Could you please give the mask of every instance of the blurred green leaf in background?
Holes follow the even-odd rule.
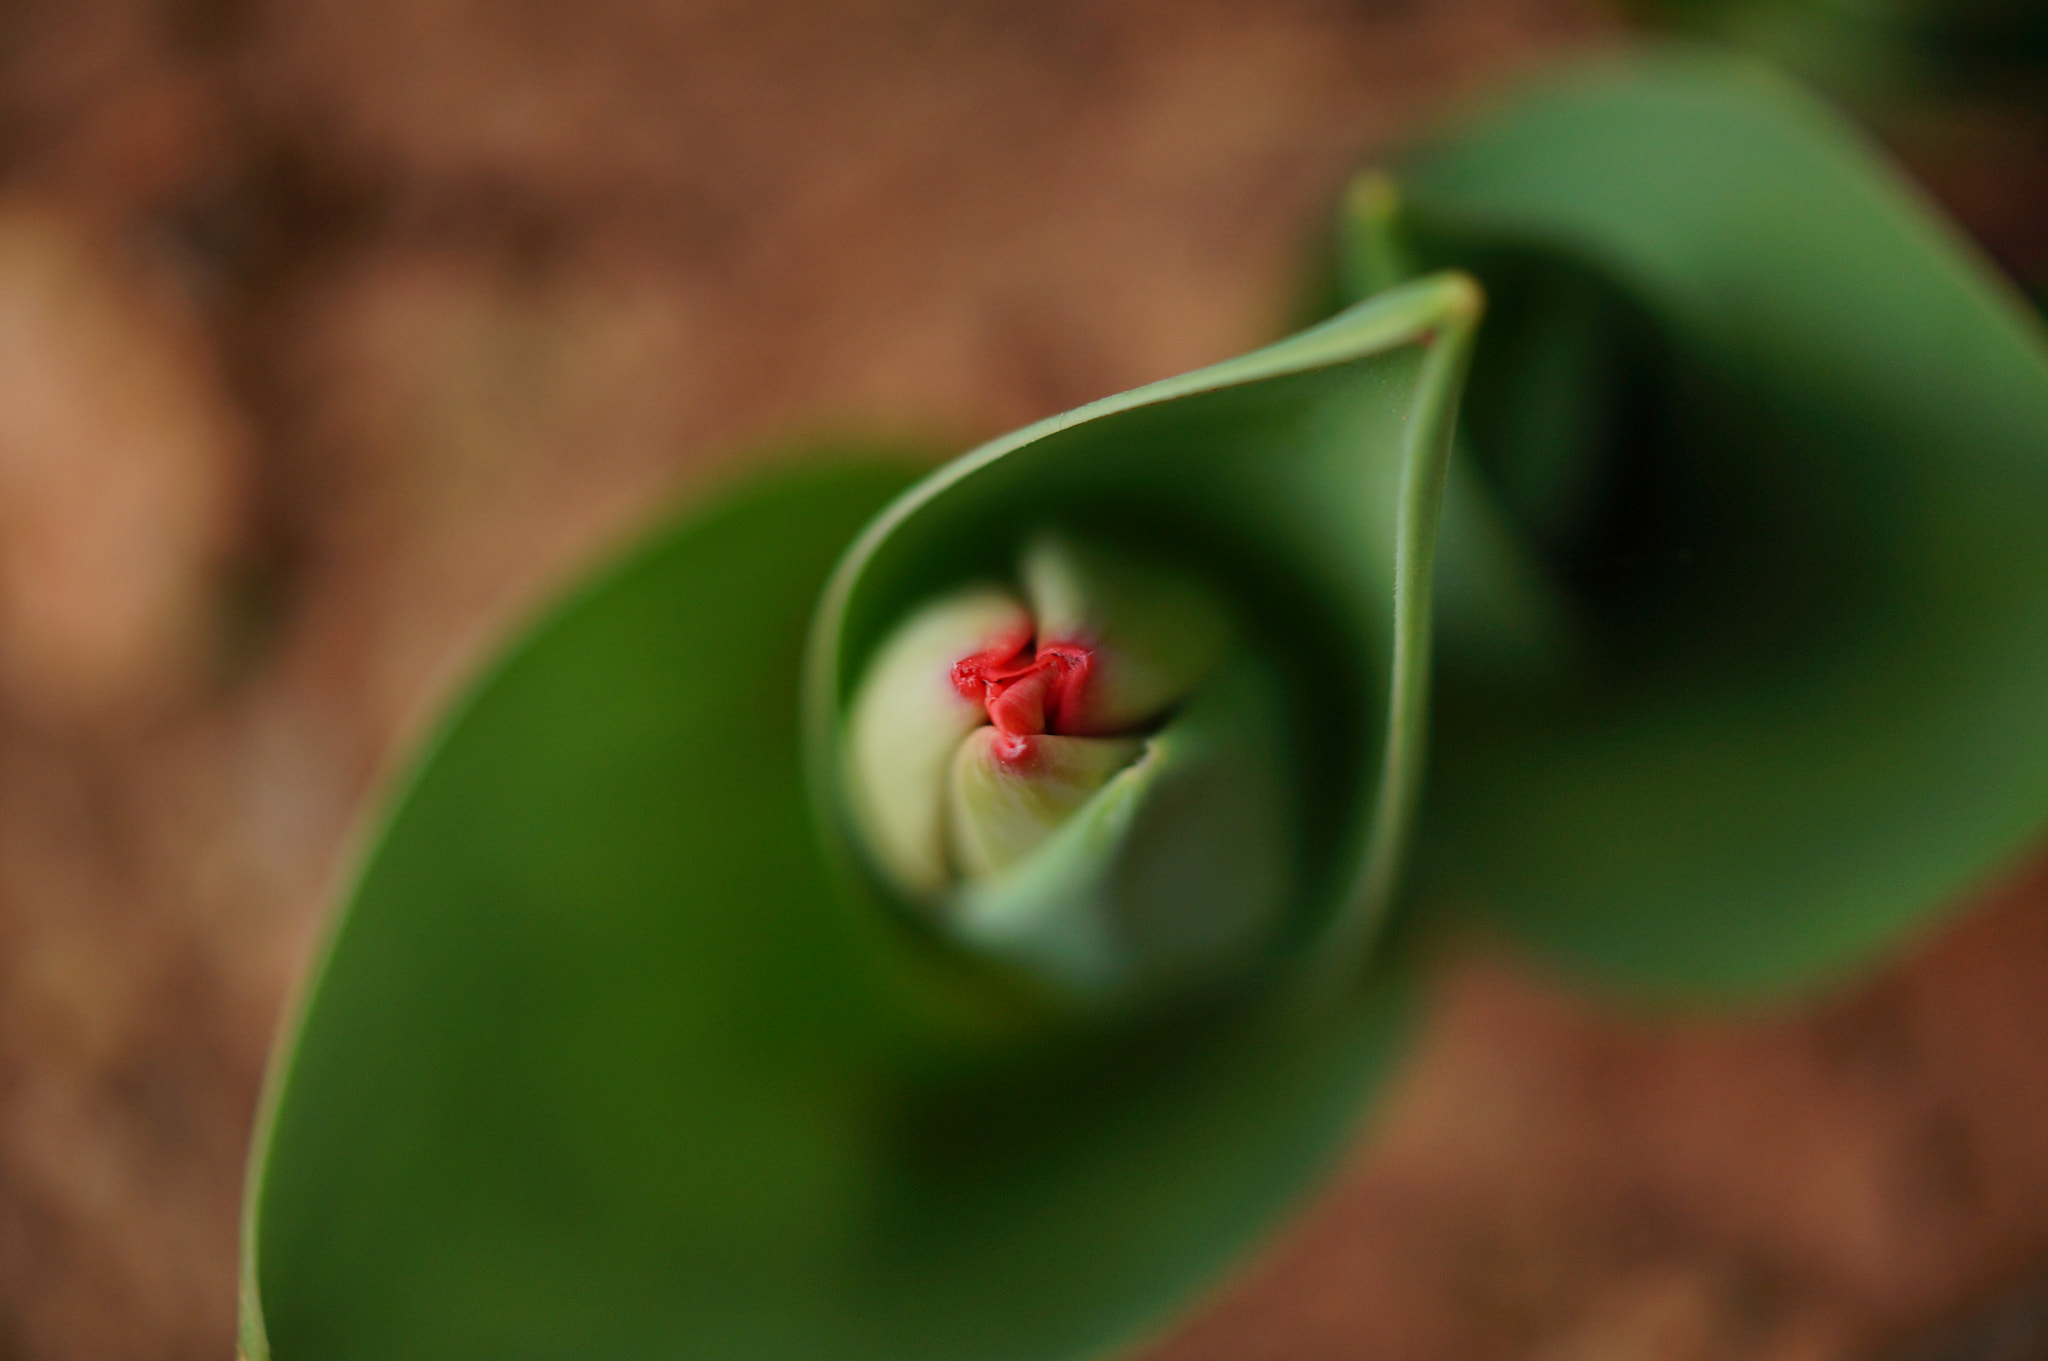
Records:
[[[1719,39],[1763,55],[1844,98],[1878,108],[1911,100],[1958,97],[2039,104],[2048,99],[2048,11],[2033,0],[1639,0],[1630,7],[1649,24]]]

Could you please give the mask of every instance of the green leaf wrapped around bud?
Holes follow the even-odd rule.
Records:
[[[1049,533],[1030,542],[1019,558],[1023,601],[996,586],[970,586],[916,611],[881,647],[851,705],[843,778],[849,803],[878,870],[907,897],[933,909],[940,926],[977,950],[1019,962],[1067,991],[1098,1000],[1123,999],[1214,975],[1236,961],[1284,908],[1291,875],[1279,687],[1247,660],[1229,663],[1234,631],[1222,604],[1194,578],[1157,562]]]

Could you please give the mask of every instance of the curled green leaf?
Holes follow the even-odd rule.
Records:
[[[1770,71],[1730,57],[1684,52],[1596,66],[1543,82],[1500,115],[1471,123],[1415,157],[1402,173],[1402,236],[1419,268],[1458,263],[1485,280],[1492,303],[1466,406],[1467,464],[1521,567],[1555,600],[1559,666],[1524,669],[1452,645],[1479,629],[1446,616],[1433,780],[1420,850],[1418,897],[1475,911],[1607,985],[1675,998],[1783,996],[1858,969],[2034,845],[2048,811],[2048,344],[2025,304],[1838,116]],[[1457,500],[1446,509],[1445,572],[1466,542]]]
[[[1406,285],[1275,348],[1069,413],[959,459],[874,514],[901,479],[857,467],[778,480],[667,530],[539,625],[481,682],[430,749],[368,857],[268,1089],[246,1214],[243,1346],[252,1361],[668,1353],[858,1361],[1029,1361],[1086,1355],[1141,1337],[1228,1266],[1343,1148],[1412,1005],[1405,976],[1366,947],[1384,918],[1419,787],[1435,509],[1478,293],[1451,274]],[[1230,662],[1129,767],[1132,801],[1104,800],[1013,868],[1114,885],[1127,912],[1091,916],[1154,942],[1146,963],[1117,967],[1138,982],[1263,935],[1264,921],[1186,918],[1163,930],[1144,915],[1221,857],[1072,856],[1053,844],[1130,817],[1129,852],[1155,817],[1182,836],[1260,813],[1213,795],[1274,780],[1271,729],[1316,730],[1287,779],[1302,864],[1229,861],[1252,895],[1300,909],[1283,989],[1262,975],[1224,996],[1076,1029],[1000,976],[1006,962],[1051,962],[1044,930],[1006,931],[1013,885],[994,872],[964,910],[995,956],[924,928],[869,858],[845,774],[855,687],[920,608],[950,591],[1007,579],[1046,525],[1138,557],[1199,564],[1256,650],[1243,677]],[[945,749],[946,723],[911,742]]]
[[[1260,771],[1289,766],[1282,799],[1297,821],[1276,858],[1300,861],[1283,915],[1286,959],[1241,958],[1237,963],[1332,980],[1357,977],[1390,904],[1420,787],[1428,686],[1434,544],[1456,406],[1481,297],[1466,276],[1449,272],[1398,286],[1297,337],[1237,361],[1105,400],[994,442],[919,484],[868,527],[836,571],[814,627],[806,712],[820,820],[844,835],[849,863],[883,867],[874,888],[884,899],[916,888],[890,872],[837,760],[878,703],[874,688],[918,623],[933,583],[987,581],[1023,557],[1023,589],[1047,612],[1048,632],[1107,630],[1106,706],[1082,725],[1115,732],[1172,699],[1226,632],[1186,571],[1139,562],[1201,563],[1210,583],[1235,582],[1224,607],[1238,644],[1271,668],[1285,746]],[[1214,823],[1163,838],[1158,854],[1199,856]],[[1049,523],[1093,548],[1052,555],[1031,537]],[[1094,797],[1123,801],[1150,782],[1133,780]],[[1083,561],[1107,551],[1120,565],[1113,572]],[[1074,884],[1072,867],[1045,883]]]

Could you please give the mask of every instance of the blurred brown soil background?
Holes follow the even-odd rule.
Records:
[[[1612,21],[1575,0],[1127,0],[775,0],[11,0],[0,9],[0,1360],[229,1357],[240,1168],[267,1039],[380,779],[500,630],[631,527],[790,438],[812,431],[917,431],[955,446],[1093,397],[1228,356],[1278,332],[1301,252],[1346,171],[1467,92],[1556,52],[1610,39]],[[1472,942],[1444,978],[1415,1058],[1347,1175],[1300,1226],[1156,1353],[1159,1361],[1854,1357],[1997,1299],[2048,1256],[2048,873],[2020,874],[1884,974],[1803,1014],[1712,1023],[1623,1015]],[[1927,126],[1905,148],[1939,191],[2015,270],[2048,265],[2048,136],[2031,123]]]

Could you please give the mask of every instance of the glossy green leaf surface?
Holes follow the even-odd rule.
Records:
[[[1461,673],[1447,653],[1421,857],[1423,896],[1477,907],[1557,957],[1622,986],[1679,994],[1775,993],[1839,975],[2026,849],[2048,818],[2048,361],[2037,320],[1832,113],[1762,70],[1725,57],[1682,55],[1578,71],[1452,134],[1402,176],[1419,261],[1472,268],[1494,299],[1467,401],[1473,452],[1572,613],[1576,667],[1566,682]]]
[[[921,483],[870,524],[835,574],[818,617],[806,709],[822,821],[838,826],[833,759],[855,682],[884,635],[937,588],[999,574],[1022,542],[1049,525],[1146,546],[1206,574],[1210,585],[1233,599],[1252,642],[1291,684],[1310,891],[1301,931],[1343,968],[1360,965],[1391,900],[1419,793],[1430,659],[1432,565],[1452,430],[1481,299],[1466,276],[1444,272],[1388,290],[1299,335],[1239,359],[1094,403],[983,446]]]
[[[248,1204],[243,1349],[258,1361],[616,1356],[993,1361],[1090,1355],[1155,1321],[1215,1275],[1342,1148],[1403,1011],[1398,979],[1370,977],[1340,1006],[1306,1017],[1256,1008],[1181,1014],[1165,1026],[1038,1045],[1005,1038],[942,995],[963,985],[917,941],[852,907],[833,880],[809,816],[796,732],[806,626],[833,561],[903,477],[851,467],[791,475],[662,533],[546,619],[474,691],[426,756],[367,861],[274,1083]]]

